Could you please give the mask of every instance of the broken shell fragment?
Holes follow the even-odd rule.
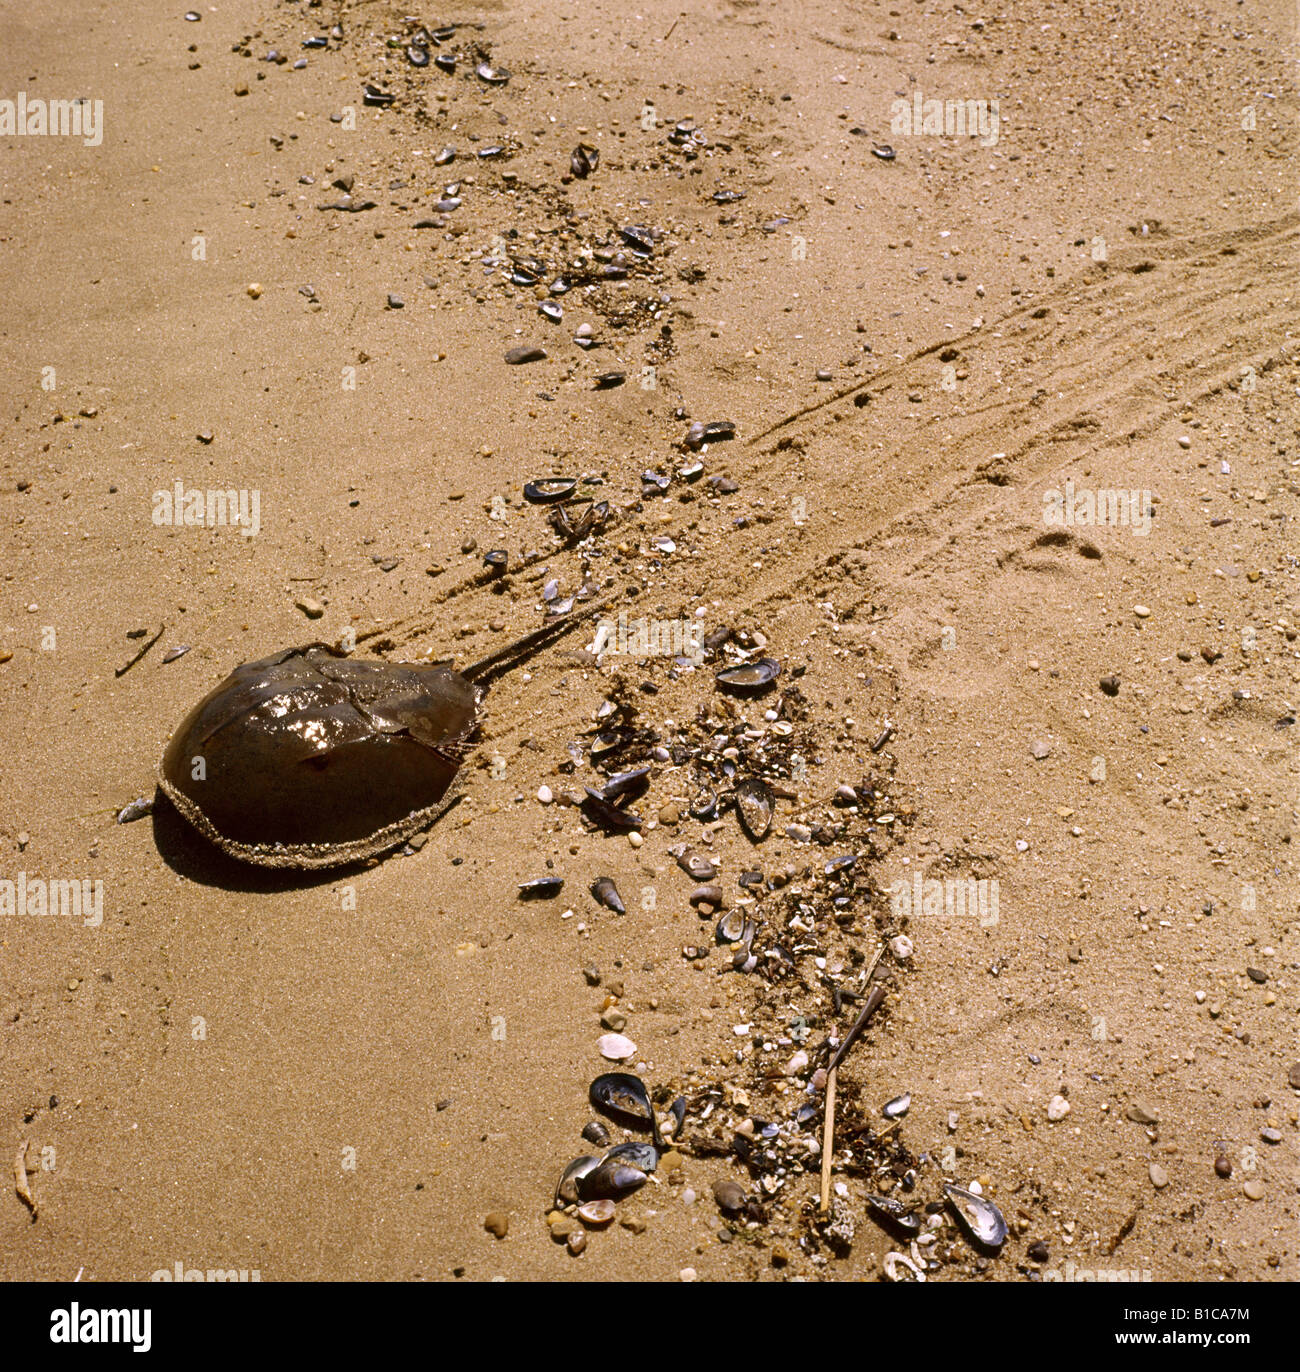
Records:
[[[715,865],[707,856],[691,849],[686,849],[677,856],[676,860],[680,868],[697,881],[704,882],[712,880],[716,875],[717,870]]]
[[[688,898],[690,904],[703,914],[711,914],[722,908],[724,901],[724,894],[721,888],[714,884],[703,884],[693,889]]]
[[[906,1114],[910,1107],[911,1101],[910,1093],[905,1093],[886,1102],[882,1110],[886,1119],[895,1119],[900,1118]]]
[[[998,1208],[984,1197],[953,1183],[944,1183],[945,1194],[968,1236],[978,1245],[988,1249],[999,1249],[1006,1239],[1008,1232],[1006,1223]]]
[[[611,877],[601,875],[592,885],[590,889],[593,896],[598,902],[616,913],[621,915],[625,913],[625,906]]]
[[[716,675],[715,680],[721,689],[737,694],[757,693],[769,687],[780,673],[780,664],[771,658],[762,658],[755,661],[722,669]]]
[[[577,1212],[578,1218],[585,1224],[592,1227],[603,1227],[612,1222],[616,1212],[616,1207],[613,1201],[609,1199],[600,1199],[586,1202],[578,1207]]]
[[[747,778],[737,783],[735,790],[738,817],[743,830],[753,843],[760,843],[767,835],[771,826],[774,798],[770,787],[759,778]]]
[[[559,894],[564,884],[564,879],[556,876],[548,876],[523,882],[519,886],[519,896],[521,900],[536,900],[553,898]]]
[[[601,1037],[597,1042],[597,1048],[602,1057],[612,1061],[625,1061],[635,1056],[637,1052],[637,1045],[629,1038],[619,1033],[609,1033]]]

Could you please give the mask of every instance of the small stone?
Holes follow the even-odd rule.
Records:
[[[404,300],[399,296],[390,292],[386,298],[386,305],[389,310],[400,310],[404,308]]]
[[[1252,967],[1247,967],[1246,972],[1251,981],[1260,984],[1266,983],[1268,978],[1267,972],[1261,969]]]
[[[1047,1116],[1049,1120],[1054,1122],[1062,1120],[1070,1113],[1071,1107],[1069,1101],[1063,1096],[1057,1093],[1047,1105]]]
[[[495,1211],[489,1213],[484,1219],[484,1228],[500,1241],[508,1234],[509,1222],[508,1216],[505,1212]]]
[[[1191,437],[1184,435],[1178,437],[1177,441],[1179,446],[1184,449],[1190,449],[1191,445]]]
[[[567,1250],[571,1256],[578,1256],[586,1250],[588,1240],[585,1231],[579,1229],[569,1234],[565,1242]]]
[[[551,804],[554,798],[553,793],[548,786],[543,785],[538,788],[537,795],[537,799],[541,804],[546,805]]]
[[[891,940],[889,946],[894,957],[901,962],[907,961],[912,957],[914,950],[913,940],[905,935],[898,935]]]
[[[1030,749],[1031,756],[1038,760],[1042,760],[1049,756],[1051,752],[1051,744],[1044,740],[1039,739],[1031,742]]]
[[[314,620],[322,617],[325,611],[325,606],[319,601],[310,597],[304,597],[295,601],[295,606],[307,617]]]
[[[1169,1177],[1165,1168],[1160,1163],[1152,1162],[1148,1169],[1150,1179],[1154,1187],[1159,1190],[1167,1186],[1169,1182]]]
[[[246,291],[250,298],[255,299],[259,298],[262,293],[264,287],[259,283],[251,283],[246,287]]]
[[[1158,1112],[1152,1108],[1139,1101],[1132,1102],[1126,1112],[1126,1117],[1131,1121],[1148,1126],[1157,1124],[1159,1120]]]
[[[547,354],[544,349],[538,346],[521,345],[508,350],[503,357],[508,365],[518,365],[547,359]]]
[[[627,1025],[627,1016],[615,1008],[607,1009],[601,1016],[600,1021],[602,1027],[617,1032],[622,1031]]]
[[[211,444],[214,440],[214,435],[212,431],[208,430],[204,430],[199,432],[196,436],[198,442],[206,445]]]
[[[1280,1144],[1283,1140],[1282,1132],[1278,1129],[1273,1127],[1266,1127],[1261,1130],[1261,1137],[1262,1141],[1274,1145]]]
[[[1041,1239],[1033,1242],[1027,1249],[1027,1255],[1030,1260],[1036,1263],[1045,1264],[1049,1259],[1050,1254],[1047,1243]]]
[[[618,1033],[610,1033],[601,1037],[597,1042],[597,1048],[602,1057],[612,1061],[624,1061],[633,1058],[637,1051],[637,1045],[630,1039]]]
[[[723,1179],[714,1183],[712,1188],[713,1196],[721,1211],[728,1216],[737,1215],[745,1206],[745,1192],[739,1184],[729,1179]]]
[[[1247,1198],[1253,1201],[1259,1201],[1263,1199],[1265,1194],[1265,1188],[1263,1182],[1258,1179],[1252,1178],[1243,1184],[1243,1192]]]
[[[1117,695],[1120,687],[1120,678],[1114,674],[1110,674],[1100,679],[1099,684],[1101,690],[1106,694],[1113,697]]]
[[[663,806],[658,813],[659,822],[665,825],[674,826],[680,822],[680,812],[677,805],[670,803]]]
[[[1145,619],[1150,616],[1151,612],[1150,608],[1142,604],[1138,604],[1133,607],[1133,613],[1139,618]]]
[[[1221,1154],[1216,1157],[1214,1165],[1214,1169],[1216,1173],[1220,1178],[1227,1179],[1231,1177],[1233,1169],[1230,1159],[1225,1154]]]
[[[1296,1062],[1290,1066],[1288,1074],[1288,1083],[1293,1089],[1300,1090],[1300,1062]]]
[[[696,1269],[690,1266],[682,1268],[679,1272],[679,1279],[683,1282],[696,1282],[698,1275]]]

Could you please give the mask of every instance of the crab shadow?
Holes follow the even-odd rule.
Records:
[[[199,834],[179,813],[159,788],[155,794],[152,814],[153,836],[157,851],[169,868],[190,882],[231,891],[258,893],[272,893],[331,884],[346,876],[358,873],[375,865],[375,858],[329,868],[308,869],[261,867],[232,858]]]

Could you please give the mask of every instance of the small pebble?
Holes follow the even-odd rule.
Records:
[[[553,799],[553,793],[547,785],[541,785],[537,792],[537,800],[544,805],[548,805],[552,803]]]
[[[1243,1192],[1247,1198],[1253,1201],[1258,1201],[1264,1199],[1265,1191],[1263,1181],[1253,1178],[1243,1184]]]
[[[260,283],[251,283],[246,288],[246,292],[251,298],[256,299],[262,294],[263,288]]]
[[[502,1239],[506,1236],[509,1226],[508,1216],[505,1212],[495,1211],[489,1213],[484,1219],[484,1228],[498,1239]]]
[[[296,607],[307,617],[314,620],[322,617],[325,611],[325,606],[318,600],[309,597],[305,597],[295,601]]]
[[[1169,1177],[1165,1168],[1158,1163],[1154,1162],[1149,1165],[1149,1176],[1154,1187],[1158,1190],[1167,1186],[1169,1182]]]
[[[1069,1101],[1063,1096],[1057,1093],[1047,1105],[1047,1115],[1049,1120],[1055,1122],[1063,1119],[1070,1113],[1071,1107]]]

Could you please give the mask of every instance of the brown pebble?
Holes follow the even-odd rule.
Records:
[[[587,1236],[585,1231],[578,1229],[567,1235],[566,1246],[571,1256],[577,1256],[584,1252],[587,1245]]]
[[[506,1213],[498,1211],[488,1213],[484,1221],[484,1228],[498,1239],[503,1239],[508,1232],[509,1224],[509,1219]]]
[[[1232,1165],[1230,1159],[1225,1155],[1221,1154],[1216,1157],[1214,1165],[1214,1170],[1219,1177],[1225,1179],[1230,1178],[1232,1174]]]
[[[713,1183],[712,1190],[714,1198],[724,1214],[735,1215],[743,1209],[745,1202],[745,1194],[743,1188],[734,1181],[726,1179]]]

